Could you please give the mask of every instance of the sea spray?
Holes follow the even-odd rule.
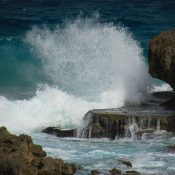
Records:
[[[55,29],[50,29],[46,27],[40,28],[35,27],[27,33],[26,40],[32,47],[34,52],[42,61],[46,76],[64,91],[77,96],[82,96],[87,99],[94,100],[102,100],[98,98],[102,94],[109,97],[121,98],[117,101],[125,100],[139,102],[143,97],[143,93],[146,93],[149,83],[149,78],[146,67],[143,61],[142,50],[136,40],[134,40],[131,34],[126,29],[119,26],[115,26],[111,23],[105,24],[98,23],[98,18],[94,17],[92,18],[79,18],[72,22],[67,22],[64,27],[57,26]]]
[[[108,24],[100,24],[96,18],[87,19],[79,18],[72,22],[67,22],[64,27],[59,26],[52,30],[46,27],[41,28],[35,27],[31,30],[27,32],[24,42],[30,45],[31,54],[35,55],[42,63],[45,74],[50,80],[52,85],[44,85],[43,89],[38,89],[35,96],[29,99],[23,100],[10,100],[3,97],[0,98],[0,121],[2,125],[5,125],[13,131],[29,131],[49,126],[58,126],[62,128],[72,128],[81,126],[83,116],[88,110],[96,108],[111,108],[120,107],[124,105],[128,102],[132,104],[139,104],[144,98],[150,85],[149,76],[145,65],[143,61],[142,50],[137,42],[133,38],[131,34],[126,29],[119,26],[114,26],[112,23]]]

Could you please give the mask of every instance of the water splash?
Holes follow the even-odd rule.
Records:
[[[54,29],[50,29],[46,27],[40,28],[35,27],[26,34],[24,41],[31,46],[31,51],[38,59],[42,61],[42,66],[45,71],[45,74],[50,80],[55,87],[49,85],[42,89],[37,91],[36,95],[30,99],[26,100],[18,100],[12,101],[2,97],[0,99],[0,116],[2,116],[0,120],[1,124],[6,125],[9,129],[16,130],[27,131],[51,125],[58,126],[62,128],[80,127],[81,123],[81,119],[88,110],[96,108],[109,108],[122,107],[126,102],[137,104],[144,100],[149,85],[149,76],[145,65],[143,61],[142,50],[137,42],[125,28],[111,24],[101,24],[96,17],[86,19],[78,18],[72,22],[67,22],[64,27],[58,26]]]
[[[91,18],[77,18],[75,21],[66,23],[65,27],[58,26],[53,30],[46,28],[39,28],[35,27],[26,34],[26,41],[31,44],[35,52],[42,61],[46,76],[50,79],[63,90],[71,94],[78,96],[82,96],[87,99],[100,100],[99,96],[108,96],[110,102],[111,100],[111,95],[113,98],[122,98],[118,100],[125,100],[138,102],[146,91],[149,84],[149,76],[145,65],[144,64],[142,54],[142,50],[136,40],[134,40],[131,34],[126,29],[119,26],[115,26],[112,24],[100,24],[97,17]]]

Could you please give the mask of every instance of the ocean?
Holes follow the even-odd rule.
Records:
[[[125,156],[133,159],[135,169],[142,172],[148,172],[156,174],[169,175],[175,173],[174,164],[174,155],[163,153],[164,146],[174,142],[174,138],[170,137],[157,137],[153,140],[147,139],[141,141],[123,140],[109,141],[105,139],[100,140],[72,139],[60,139],[42,134],[40,134],[41,129],[50,126],[57,126],[63,129],[81,127],[84,114],[89,110],[93,109],[114,108],[122,107],[128,104],[138,105],[144,101],[151,90],[156,88],[164,91],[171,88],[162,82],[151,78],[148,72],[148,60],[147,56],[150,39],[162,31],[170,30],[175,28],[175,1],[171,0],[164,1],[162,0],[153,1],[149,0],[105,0],[73,1],[67,0],[63,1],[51,0],[0,0],[0,124],[5,126],[12,132],[17,133],[27,133],[31,134],[35,142],[40,144],[44,147],[48,154],[56,157],[60,157],[69,162],[75,162],[82,165],[83,168],[79,174],[88,174],[91,169],[101,169],[104,171],[116,166],[115,159],[121,156]]]

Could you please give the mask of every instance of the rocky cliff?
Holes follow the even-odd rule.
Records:
[[[170,30],[172,31],[163,32],[156,36],[150,41],[148,57],[149,59],[149,73],[155,78],[157,78],[166,82],[171,85],[174,90],[175,88],[175,30]]]

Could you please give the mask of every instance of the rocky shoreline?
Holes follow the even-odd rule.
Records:
[[[0,174],[5,175],[72,175],[76,173],[76,172],[80,170],[80,166],[75,164],[70,164],[66,163],[61,159],[54,159],[50,157],[48,157],[45,151],[43,151],[42,147],[39,145],[33,144],[33,142],[30,136],[22,134],[22,135],[17,136],[13,134],[9,133],[9,131],[4,127],[0,127],[0,158],[1,156],[0,163]],[[114,168],[107,173],[101,172],[97,170],[93,170],[91,171],[91,175],[100,175],[104,174],[109,175],[138,175],[142,174],[129,168],[132,168],[132,164],[130,160],[125,158],[121,158],[117,160],[119,164],[123,164],[126,168],[128,170],[124,171],[123,171],[117,168]]]
[[[65,163],[62,159],[54,159],[50,157],[47,157],[47,155],[45,151],[43,151],[41,146],[39,145],[33,144],[31,137],[27,135],[23,135],[17,136],[9,133],[5,127],[0,127],[0,174],[3,175],[72,175],[77,171],[78,171],[80,167],[78,165]]]
[[[173,134],[175,134],[175,111],[171,109],[171,110],[165,108],[162,104],[163,104],[174,96],[174,92],[160,92],[158,93],[154,93],[150,95],[149,99],[142,105],[133,107],[131,106],[121,108],[113,109],[96,109],[88,111],[83,118],[84,122],[84,126],[81,128],[76,128],[68,130],[62,130],[58,128],[54,127],[48,127],[41,131],[44,133],[54,135],[58,137],[68,137],[91,138],[107,138],[111,140],[117,139],[125,137],[134,137],[137,139],[142,139],[142,134],[150,134],[150,135],[159,130],[164,130]]]
[[[85,125],[82,129],[77,128],[69,130],[62,130],[58,128],[52,127],[46,128],[41,132],[54,135],[58,137],[70,137],[93,138],[108,138],[112,140],[124,137],[134,137],[137,139],[142,139],[142,135],[146,134],[151,135],[158,130],[164,130],[174,135],[175,133],[175,92],[174,94],[175,86],[175,31],[171,31],[163,32],[156,36],[150,41],[148,57],[149,67],[149,72],[153,78],[157,78],[166,82],[173,88],[173,91],[165,92],[158,92],[150,94],[150,97],[142,104],[140,106],[134,107],[129,106],[124,108],[116,109],[96,109],[88,111],[84,117],[84,121]],[[133,170],[129,171],[123,172],[119,169],[114,168],[114,169],[109,171],[107,174],[114,175],[122,174],[129,175],[137,175],[142,173]],[[166,151],[173,153],[175,152],[175,145],[166,147]],[[94,175],[105,174],[97,170],[92,170],[91,174]]]
[[[130,106],[118,109],[96,109],[88,111],[84,117],[84,122],[85,124],[83,128],[75,128],[68,130],[61,130],[60,128],[52,127],[45,128],[42,132],[60,137],[71,137],[94,138],[108,138],[112,140],[127,137],[133,137],[140,140],[145,133],[151,135],[158,130],[164,130],[173,134],[175,134],[175,77],[175,30],[162,33],[151,40],[149,50],[149,72],[154,78],[158,78],[170,84],[173,89],[173,92],[165,92],[153,93],[144,103],[139,106],[132,107]],[[24,135],[17,136],[9,133],[5,127],[0,127],[0,174],[5,175],[72,175],[79,170],[80,166],[73,164],[67,164],[61,159],[55,159],[48,157],[45,151],[43,151],[41,146],[33,144],[31,137]],[[133,170],[124,172],[115,168],[106,173],[110,175],[139,175],[140,173]],[[167,152],[175,153],[175,145],[166,147]],[[128,160],[121,160],[119,161],[127,166],[132,166],[132,163]],[[99,175],[104,173],[92,169],[91,175]]]

